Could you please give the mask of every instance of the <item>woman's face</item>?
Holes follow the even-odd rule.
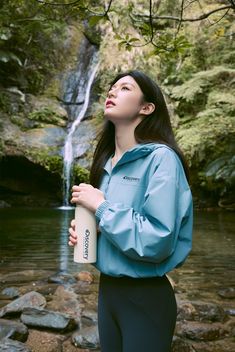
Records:
[[[129,122],[134,120],[140,117],[140,113],[144,103],[143,100],[143,94],[140,88],[134,79],[130,76],[124,76],[117,81],[110,89],[107,96],[105,103],[105,107],[104,114],[105,118],[106,118],[114,123],[119,121],[120,122]]]

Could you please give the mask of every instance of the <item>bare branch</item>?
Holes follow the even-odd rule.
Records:
[[[175,35],[175,39],[178,34],[180,30],[182,22],[184,11],[184,0],[182,0],[181,4],[180,17],[180,21],[179,21]]]
[[[152,16],[152,19],[167,19],[176,21],[181,22],[190,22],[199,21],[207,18],[214,13],[218,12],[218,11],[234,9],[232,5],[227,5],[210,11],[196,18],[182,18],[174,16],[156,16],[158,15]],[[142,15],[134,14],[134,16],[143,18],[147,18],[150,16],[146,15]]]
[[[93,15],[100,16],[106,16],[110,10],[113,0],[110,0],[108,5],[107,8],[104,13],[97,13],[93,11],[88,8],[87,7],[88,12],[92,13]]]
[[[70,3],[58,3],[48,2],[41,0],[36,0],[37,2],[45,5],[58,6],[66,6],[75,5],[80,2],[80,0],[76,0]]]
[[[216,24],[222,20],[227,14],[229,12],[229,8],[219,19],[210,25],[211,26]]]
[[[151,30],[150,42],[152,42],[154,36],[153,27],[152,12],[152,0],[149,0],[149,22]]]

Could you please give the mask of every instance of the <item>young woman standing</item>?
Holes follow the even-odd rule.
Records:
[[[73,187],[71,202],[83,205],[95,213],[100,232],[98,236],[98,258],[95,266],[101,273],[100,277],[98,307],[98,324],[101,348],[101,352],[169,352],[175,327],[177,308],[174,292],[165,274],[183,263],[191,250],[192,240],[193,208],[191,191],[188,182],[188,170],[184,157],[175,140],[164,98],[158,85],[142,72],[136,70],[118,75],[113,81],[108,92],[104,111],[105,125],[96,149],[91,170],[90,184],[81,184]],[[76,242],[74,219],[71,223],[69,244],[73,246]]]

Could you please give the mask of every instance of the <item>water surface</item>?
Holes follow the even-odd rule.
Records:
[[[87,265],[80,265],[73,263],[73,250],[67,245],[69,224],[74,214],[74,210],[47,209],[27,208],[7,208],[5,209],[0,209],[0,274],[18,271],[28,269],[40,269],[51,270],[56,272],[63,271],[73,273],[79,270],[90,270],[94,267]],[[230,212],[217,212],[195,211],[194,218],[194,232],[193,249],[184,266],[172,272],[171,275],[179,287],[179,291],[191,299],[207,298],[211,300],[215,300],[220,299],[217,292],[223,288],[235,286],[235,277],[234,273],[235,263],[235,236],[234,232],[235,226],[235,220],[234,213]]]

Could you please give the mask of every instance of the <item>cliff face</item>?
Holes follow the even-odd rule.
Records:
[[[0,194],[1,204],[32,205],[61,205],[63,196],[63,149],[68,131],[73,121],[81,110],[84,103],[86,88],[90,72],[90,64],[99,47],[100,66],[98,76],[93,84],[89,106],[83,119],[73,134],[74,158],[72,182],[87,181],[89,168],[96,141],[97,129],[101,125],[103,105],[109,81],[115,76],[117,72],[135,68],[144,71],[160,84],[170,109],[172,122],[176,137],[189,163],[191,174],[191,184],[196,206],[203,207],[218,206],[234,209],[234,194],[235,182],[234,173],[235,95],[234,36],[226,33],[234,33],[233,16],[220,19],[218,27],[209,26],[199,23],[185,23],[181,33],[186,36],[190,46],[181,53],[162,56],[148,46],[131,48],[123,46],[108,22],[101,23],[95,27],[84,26],[72,23],[50,34],[50,41],[42,33],[32,45],[34,49],[38,46],[48,52],[49,61],[44,61],[48,56],[41,54],[42,60],[32,61],[20,75],[14,70],[16,58],[9,56],[7,60],[0,55],[0,72],[4,72],[4,79],[0,85]],[[137,36],[137,29],[129,26],[127,15],[117,27],[121,30],[129,31],[133,37]],[[205,2],[204,11],[210,11],[213,4]],[[144,6],[141,1],[137,1],[136,12]],[[170,11],[170,6],[162,8],[162,12]],[[117,6],[121,8],[126,3],[121,1]],[[0,39],[9,37],[1,32]],[[9,67],[16,72],[15,76],[9,71]],[[167,28],[167,23],[163,22],[163,28]],[[15,62],[9,65],[10,59]],[[188,13],[188,17],[196,15]],[[22,37],[25,30],[19,35]]]
[[[46,85],[44,90],[38,95],[23,92],[17,87],[5,87],[1,89],[2,105],[0,112],[0,128],[1,132],[0,151],[0,193],[1,205],[46,206],[50,205],[57,206],[62,204],[63,184],[63,150],[69,127],[83,105],[88,75],[87,68],[94,52],[97,50],[86,38],[79,27],[72,26],[67,31],[67,36],[62,44],[66,47],[67,55],[64,60],[64,66],[57,70]],[[83,120],[73,136],[73,144],[76,148],[76,165],[74,169],[74,181],[80,182],[87,180],[87,173],[86,169],[89,165],[86,155],[91,152],[93,141],[95,137],[95,129],[91,121],[92,111],[90,107],[86,112]],[[91,105],[94,100],[95,93],[90,98]]]

